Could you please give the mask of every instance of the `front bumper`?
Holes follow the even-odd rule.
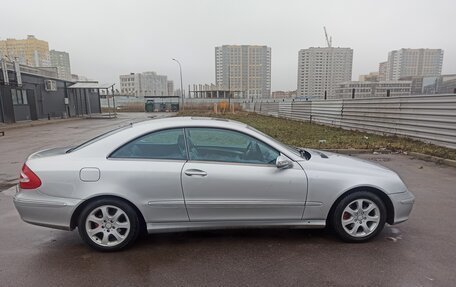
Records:
[[[14,197],[14,204],[22,219],[24,221],[31,224],[53,228],[59,229],[70,230],[71,217],[76,207],[80,202],[80,200],[75,199],[52,197],[39,192],[39,190],[27,190],[25,191],[17,192]]]
[[[411,192],[407,191],[402,193],[390,194],[389,196],[393,204],[394,210],[394,223],[392,224],[397,224],[405,221],[408,219],[413,207],[415,201],[415,197]]]

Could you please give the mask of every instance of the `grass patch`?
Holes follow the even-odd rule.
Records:
[[[211,112],[197,111],[184,111],[177,114],[180,116],[207,116],[230,119],[242,122],[247,124],[279,140],[285,144],[302,147],[322,149],[380,149],[384,148],[396,152],[416,152],[439,157],[456,160],[456,149],[442,147],[407,138],[394,136],[385,136],[355,131],[346,130],[339,128],[305,122],[284,119],[261,115],[253,113],[241,112],[234,114],[215,114]],[[321,140],[325,140],[325,143],[320,143]]]

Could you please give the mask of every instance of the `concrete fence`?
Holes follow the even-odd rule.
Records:
[[[296,101],[285,100],[249,102],[241,104],[245,110],[267,115],[305,121],[309,121],[348,129],[364,131],[381,134],[404,136],[456,149],[456,94],[450,95],[430,95],[399,97],[332,100]]]

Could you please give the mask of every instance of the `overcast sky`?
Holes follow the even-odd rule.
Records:
[[[181,61],[183,68],[184,88],[193,83],[211,83],[215,81],[214,46],[226,44],[248,44],[267,45],[272,48],[272,90],[296,90],[298,50],[305,48],[326,45],[323,29],[325,25],[333,39],[333,46],[354,48],[353,79],[357,79],[359,75],[378,70],[378,63],[386,60],[388,51],[401,48],[444,48],[443,73],[456,73],[456,40],[455,31],[456,0],[339,0],[331,1],[277,0],[188,0],[140,1],[88,0],[76,1],[56,0],[2,1],[0,19],[0,38],[25,38],[29,33],[49,42],[50,49],[66,51],[70,53],[72,72],[105,82],[118,82],[118,75],[132,72],[153,71],[166,75],[177,84],[179,79],[178,65],[170,59],[174,57]]]

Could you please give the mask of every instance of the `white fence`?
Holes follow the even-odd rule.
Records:
[[[344,128],[382,134],[404,136],[456,149],[456,94],[450,95],[430,95],[382,98],[305,101],[274,100],[243,103],[243,107],[245,110],[273,116],[314,122]]]

